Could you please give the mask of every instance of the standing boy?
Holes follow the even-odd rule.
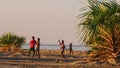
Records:
[[[40,59],[40,53],[39,54],[40,48],[40,38],[38,38],[36,44],[36,55],[38,55]]]
[[[36,41],[34,36],[32,36],[32,40],[30,42],[30,46],[29,55],[29,57],[32,50],[33,52],[32,58],[35,54],[35,47]]]
[[[72,45],[72,41],[69,45],[69,49],[70,55],[73,55]]]

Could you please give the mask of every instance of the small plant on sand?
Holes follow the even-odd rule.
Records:
[[[88,52],[88,54],[90,58],[90,60],[95,60],[107,62],[114,63],[116,63],[115,57],[116,58],[120,52],[120,6],[115,0],[111,0],[107,2],[101,2],[97,0],[88,0],[89,5],[89,9],[84,9],[85,11],[85,13],[84,13],[79,16],[81,20],[80,19],[80,24],[78,26],[79,31],[79,35],[82,36],[82,43],[83,41],[86,45],[91,47],[91,48]]]
[[[21,47],[21,44],[23,44],[25,40],[25,37],[21,37],[12,33],[7,33],[3,34],[0,38],[0,45],[4,47],[5,46],[9,47],[10,50],[11,48],[12,47]]]

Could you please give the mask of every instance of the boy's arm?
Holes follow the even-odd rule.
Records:
[[[59,44],[61,44],[60,41],[61,40],[58,40]]]

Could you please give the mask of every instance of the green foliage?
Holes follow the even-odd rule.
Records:
[[[7,45],[15,45],[17,47],[21,46],[22,42],[23,44],[25,40],[25,37],[21,37],[16,35],[12,33],[7,33],[3,34],[0,38],[0,44],[4,46]]]
[[[111,55],[114,59],[120,51],[120,41],[119,43],[120,39],[120,6],[116,1],[104,2],[100,2],[96,0],[88,0],[89,6],[88,5],[89,9],[89,10],[81,15],[80,14],[80,18],[82,18],[82,22],[81,20],[79,25],[78,23],[79,35],[81,36],[82,34],[82,40],[86,45],[91,47],[93,49],[88,52],[90,54],[94,54],[94,58],[96,53],[97,57],[109,57],[107,58],[100,58],[104,60],[104,59],[108,59],[110,57],[111,59]],[[83,28],[81,31],[81,27]],[[112,55],[114,54],[115,56]]]

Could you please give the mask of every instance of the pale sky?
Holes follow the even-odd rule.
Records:
[[[26,41],[27,43],[31,40],[31,36],[35,36],[36,38],[40,37],[41,39],[41,43],[46,44],[58,44],[58,39],[62,39],[65,40],[66,45],[67,44],[71,42],[73,42],[73,44],[79,44],[76,32],[77,32],[76,27],[76,25],[79,23],[73,22],[77,19],[76,16],[79,15],[80,11],[79,11],[81,7],[83,7],[84,6],[80,3],[85,0],[0,0],[0,35],[7,32],[11,32],[21,36],[25,36],[26,37]]]

